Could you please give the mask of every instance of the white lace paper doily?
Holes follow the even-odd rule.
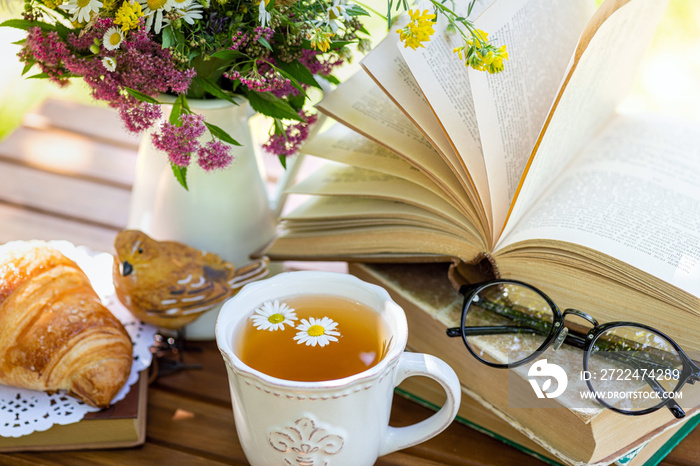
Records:
[[[114,403],[124,398],[139,378],[139,373],[150,366],[152,358],[150,350],[156,330],[154,326],[142,323],[129,312],[117,299],[112,280],[112,270],[113,258],[110,254],[94,252],[85,247],[76,246],[66,241],[53,241],[49,243],[77,263],[89,278],[93,287],[105,306],[121,321],[134,343],[132,368],[128,381],[111,402]],[[78,399],[61,392],[53,394],[0,385],[0,436],[16,438],[38,431],[44,431],[56,424],[64,425],[78,422],[89,412],[100,410],[88,405]]]

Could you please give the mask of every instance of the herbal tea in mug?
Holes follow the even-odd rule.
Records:
[[[242,362],[263,373],[280,379],[309,382],[341,379],[362,372],[377,364],[386,354],[390,332],[386,323],[378,313],[368,306],[352,300],[335,296],[319,295],[304,295],[266,301],[256,308],[250,317],[241,323],[234,338],[235,352]]]
[[[423,442],[445,429],[454,419],[460,404],[460,383],[455,373],[442,361],[430,355],[405,351],[408,338],[408,328],[404,312],[385,290],[347,274],[311,271],[280,273],[268,279],[248,284],[223,306],[217,319],[217,343],[227,368],[234,420],[241,445],[249,462],[255,466],[278,464],[310,464],[372,466],[379,456]],[[445,403],[437,413],[413,425],[402,427],[389,426],[394,388],[407,378],[416,376],[428,377],[440,384],[446,395]]]

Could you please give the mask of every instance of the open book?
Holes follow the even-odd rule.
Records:
[[[433,260],[453,259],[459,272],[486,258],[497,276],[521,279],[541,288],[563,308],[574,306],[602,320],[629,320],[656,324],[688,350],[700,350],[700,170],[700,128],[687,122],[658,117],[617,114],[615,109],[628,93],[635,71],[667,3],[659,0],[607,0],[595,11],[589,1],[499,0],[477,3],[475,26],[487,31],[495,43],[508,45],[509,59],[504,72],[494,75],[470,71],[451,54],[459,39],[441,31],[419,51],[401,49],[390,36],[365,58],[362,71],[325,98],[318,108],[341,123],[308,143],[304,152],[334,161],[292,187],[291,192],[314,196],[283,218],[282,232],[266,253],[274,259]],[[445,25],[438,23],[435,30],[445,31]]]

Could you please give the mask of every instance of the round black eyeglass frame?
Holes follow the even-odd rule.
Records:
[[[545,293],[531,285],[517,280],[498,279],[462,286],[459,291],[464,297],[459,327],[447,328],[448,337],[461,337],[466,348],[481,363],[497,368],[514,368],[528,363],[540,356],[541,352],[553,345],[556,350],[563,343],[583,350],[583,371],[588,372],[588,364],[591,351],[600,336],[610,329],[617,327],[635,327],[656,333],[668,341],[678,354],[683,365],[678,382],[672,392],[677,393],[686,383],[693,384],[700,379],[700,362],[693,361],[676,342],[659,330],[644,324],[622,321],[600,324],[591,316],[575,309],[567,309],[562,312],[559,308]],[[544,299],[553,311],[553,320],[549,333],[538,349],[531,355],[515,363],[500,364],[488,361],[479,356],[468,343],[467,337],[492,334],[521,333],[528,329],[501,326],[489,327],[466,327],[467,311],[477,294],[486,288],[495,285],[517,285],[529,289]],[[596,396],[596,400],[608,409],[627,415],[645,415],[666,406],[677,419],[686,416],[684,411],[673,397],[660,397],[660,401],[657,405],[638,411],[630,411],[621,409],[606,403],[604,399]],[[575,315],[591,323],[593,327],[585,334],[574,331],[565,326],[564,322],[567,315]],[[646,378],[647,383],[657,392],[668,393],[654,378]],[[590,380],[586,380],[588,388],[597,395]]]

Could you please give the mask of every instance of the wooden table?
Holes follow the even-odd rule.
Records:
[[[137,139],[126,134],[114,113],[109,110],[50,99],[25,119],[25,125],[0,144],[0,243],[18,239],[64,239],[98,250],[111,251],[114,235],[126,224],[131,182],[135,164]],[[202,353],[187,353],[186,362],[202,364],[202,369],[182,372],[157,379],[149,388],[148,399],[147,437],[145,445],[133,449],[62,452],[17,453],[0,456],[0,464],[46,464],[51,465],[110,464],[247,464],[235,432],[224,364],[214,342],[202,342]],[[461,424],[453,423],[446,431],[428,442],[381,458],[377,465],[542,465],[541,461]],[[663,461],[663,465],[700,465],[700,429],[696,429]],[[428,416],[430,411],[396,395],[392,415],[392,426],[408,425]]]

